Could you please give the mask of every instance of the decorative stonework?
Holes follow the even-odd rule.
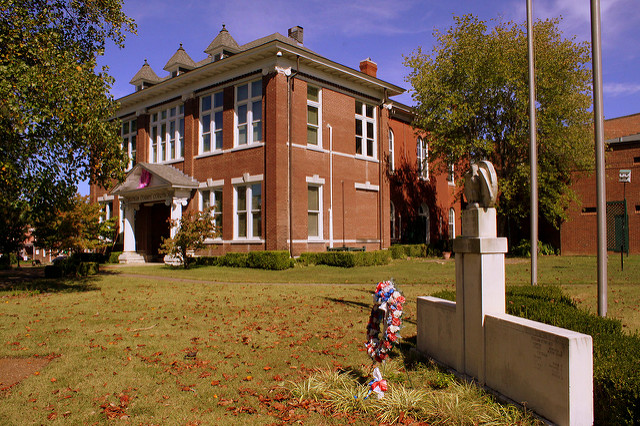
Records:
[[[486,208],[494,207],[497,199],[498,188],[497,185],[497,175],[491,162],[483,160],[477,163],[472,163],[470,169],[465,175],[465,181],[464,194],[469,204],[467,208],[479,207]]]

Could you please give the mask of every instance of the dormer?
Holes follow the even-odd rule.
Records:
[[[241,50],[236,42],[226,29],[224,23],[222,29],[210,44],[204,52],[209,55],[213,63],[214,62],[237,53]]]
[[[134,76],[129,83],[136,87],[136,91],[142,90],[152,86],[160,82],[161,80],[153,70],[145,58],[144,64],[141,68]]]
[[[196,64],[186,52],[181,43],[180,46],[164,67],[163,69],[167,71],[171,74],[172,78],[196,68]]]

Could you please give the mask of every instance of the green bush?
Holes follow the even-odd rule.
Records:
[[[640,371],[637,367],[640,356],[640,338],[638,334],[629,335],[624,333],[619,320],[600,317],[578,309],[575,303],[563,293],[559,287],[547,286],[515,286],[506,288],[506,313],[591,335],[593,340],[594,415],[596,425],[620,424],[640,424]],[[433,295],[448,300],[455,300],[455,291],[441,291]]]
[[[426,245],[427,244],[395,244],[390,247],[391,255],[393,259],[404,259],[407,257],[440,257],[442,254],[444,243],[438,242],[438,243]]]
[[[45,267],[45,277],[50,278],[71,277],[85,277],[85,276],[97,274],[99,270],[99,264],[95,261],[82,261],[83,256],[75,254],[69,257],[56,260],[53,265],[48,265],[49,267],[48,271],[49,275],[47,275],[47,267]],[[90,258],[88,255],[84,258]]]
[[[394,259],[406,259],[406,253],[405,255],[404,245],[395,244],[390,246],[391,257]]]
[[[530,240],[524,239],[514,246],[510,248],[509,253],[510,256],[519,257],[531,257],[531,244]],[[538,241],[538,251],[540,255],[556,255],[557,253],[556,249],[552,245]]]
[[[217,266],[219,263],[219,257],[217,256],[199,256],[192,259],[193,264],[197,266]]]
[[[228,253],[218,258],[218,266],[239,267],[248,267],[248,253]]]
[[[108,258],[106,262],[110,264],[118,264],[119,262],[119,257],[122,253],[122,251],[115,251],[110,253]]]
[[[386,250],[378,250],[369,252],[338,251],[309,253],[302,253],[298,260],[298,263],[306,266],[311,265],[324,265],[342,267],[385,265],[391,261],[392,255],[390,251]]]
[[[294,263],[288,251],[258,251],[254,252],[249,252],[247,260],[247,267],[253,268],[271,270],[284,270],[292,267]]]

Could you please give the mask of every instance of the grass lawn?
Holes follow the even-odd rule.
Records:
[[[296,398],[294,390],[319,371],[349,370],[355,378],[367,382],[370,362],[363,348],[374,283],[393,277],[407,298],[402,334],[409,341],[395,351],[388,373],[391,389],[410,383],[408,388],[435,393],[442,387],[442,377],[410,362],[406,369],[399,354],[406,353],[415,340],[415,298],[446,288],[454,289],[454,261],[416,260],[394,261],[388,266],[345,269],[320,266],[293,269],[280,272],[213,267],[204,267],[185,271],[156,266],[116,267],[88,280],[56,281],[40,280],[19,285],[6,278],[0,285],[0,358],[17,357],[52,361],[31,373],[17,385],[0,390],[0,419],[9,424],[56,422],[64,424],[107,423],[109,418],[123,418],[135,424],[266,424],[299,420],[311,424],[340,424],[350,420],[360,424],[377,423],[372,415],[337,415],[324,404]],[[540,259],[540,283],[558,283],[585,307],[596,310],[595,257],[554,257]],[[620,315],[631,330],[639,329],[637,281],[640,257],[629,257],[621,274],[612,260],[609,267],[610,315]],[[507,260],[507,284],[527,284],[529,261]],[[478,400],[506,424],[513,422],[515,414],[479,395],[466,409],[478,415]]]

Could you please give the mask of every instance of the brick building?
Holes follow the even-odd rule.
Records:
[[[625,252],[640,253],[640,113],[606,120],[604,124],[604,135],[606,143],[605,163],[606,175],[607,227],[607,250],[619,252],[623,246]],[[574,204],[569,211],[570,217],[561,227],[561,246],[562,254],[597,254],[596,182],[595,171],[576,172],[576,179],[573,187],[578,196],[579,202]],[[620,170],[631,170],[631,183],[620,183]]]
[[[412,222],[402,224],[402,217],[419,216],[429,232],[423,231],[422,241],[455,234],[455,209],[448,213],[455,193],[453,182],[429,174],[428,148],[410,127],[410,109],[389,99],[405,90],[376,77],[377,65],[369,59],[361,61],[359,71],[324,58],[303,46],[303,28],[291,27],[287,37],[277,33],[240,46],[224,27],[205,50],[207,57],[196,63],[181,46],[163,68],[170,75],[160,78],[146,62],[131,81],[137,90],[119,100],[121,105],[116,118],[122,121],[123,146],[131,159],[126,179],[108,190],[91,185],[91,201],[102,203],[107,216],[118,216],[124,251],[120,262],[137,262],[157,258],[161,239],[173,235],[177,229],[169,227],[168,218],[179,219],[185,211],[214,207],[214,218],[221,231],[217,238],[209,240],[205,252],[212,255],[255,250],[289,250],[293,255],[340,246],[364,247],[368,250],[384,248],[410,231]],[[411,164],[421,185],[430,187],[431,198],[418,204],[419,214],[407,214],[400,194],[416,192],[393,181],[394,170],[404,162]],[[443,187],[443,199],[436,202],[434,189]]]

